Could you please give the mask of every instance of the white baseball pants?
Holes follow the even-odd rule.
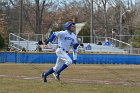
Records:
[[[56,53],[57,57],[58,55],[57,60],[55,66],[53,68],[54,71],[58,71],[65,63],[68,67],[71,63],[72,65],[72,60],[71,59],[68,55],[68,53],[66,53],[66,51],[61,48],[57,48]]]

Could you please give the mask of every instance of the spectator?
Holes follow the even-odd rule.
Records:
[[[86,50],[91,50],[91,45],[88,43],[87,47],[86,45]]]
[[[10,48],[10,51],[15,51],[15,49],[14,48]]]
[[[79,51],[82,52],[80,51],[85,51],[84,44],[81,43],[79,47]]]
[[[109,40],[106,39],[105,43],[103,44],[106,46],[110,46],[111,45],[109,41]]]
[[[39,45],[43,45],[43,44],[42,40],[39,40],[38,43]]]
[[[23,47],[21,51],[23,52],[26,52],[26,49],[24,48]]]
[[[42,52],[42,48],[39,44],[39,46],[37,46],[36,50],[40,52]]]
[[[97,45],[102,45],[102,43],[99,39],[97,42]]]
[[[26,49],[25,48],[21,48],[20,51],[21,52],[26,52]]]
[[[82,42],[80,45],[83,49],[84,45]]]

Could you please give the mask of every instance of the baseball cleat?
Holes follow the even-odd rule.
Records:
[[[57,81],[58,79],[60,82],[60,74],[56,74]]]
[[[42,75],[43,81],[46,82],[47,82],[47,77],[45,76],[45,72],[43,72]]]

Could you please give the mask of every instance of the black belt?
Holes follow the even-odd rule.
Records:
[[[67,53],[70,51],[66,51],[64,48],[58,47],[60,48]]]

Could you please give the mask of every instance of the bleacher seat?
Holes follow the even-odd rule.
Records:
[[[116,47],[110,45],[110,46],[99,45],[95,44],[90,44],[91,48],[92,49],[88,49],[87,46],[89,46],[89,43],[84,43],[84,47],[79,49],[82,51],[89,52],[114,52],[125,53],[127,52],[122,49],[120,49]],[[38,46],[38,42],[36,41],[27,41],[29,42],[25,41],[19,41],[21,42],[17,41],[11,41],[11,43],[15,45],[20,46],[23,48],[24,48],[29,51],[36,51]],[[42,50],[42,51],[47,52],[47,51],[52,52],[53,51],[54,52],[57,47],[57,44],[53,44],[52,47],[47,47],[49,46],[43,45],[41,46]]]

